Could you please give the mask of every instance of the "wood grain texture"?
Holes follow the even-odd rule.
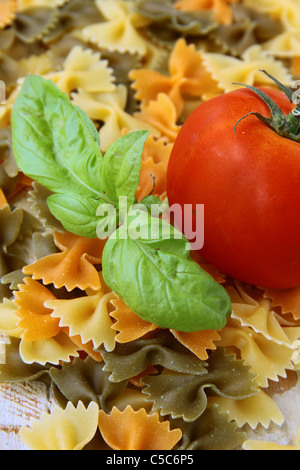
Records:
[[[19,435],[19,431],[22,426],[29,425],[32,418],[38,419],[43,411],[48,411],[49,407],[46,387],[40,383],[30,383],[25,385],[15,384],[0,384],[0,450],[28,450]]]

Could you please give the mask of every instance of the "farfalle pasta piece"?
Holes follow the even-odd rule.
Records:
[[[147,104],[142,104],[141,107],[140,112],[135,113],[135,117],[142,122],[144,126],[147,124],[158,131],[159,135],[166,137],[170,142],[174,142],[180,130],[181,126],[177,124],[177,112],[175,107],[173,103],[169,97],[164,93],[159,93],[156,99],[151,101]]]
[[[74,46],[69,53],[62,66],[62,70],[57,72],[52,72],[45,76],[45,78],[50,79],[65,93],[70,96],[71,92],[79,88],[88,92],[107,92],[114,91],[115,87],[113,74],[113,70],[108,67],[108,61],[101,59],[101,56],[99,52],[94,52],[90,49],[85,49],[80,46]]]
[[[13,28],[5,28],[1,30],[0,31],[0,45],[1,51],[7,53],[5,52],[9,51],[12,46],[14,42],[15,36]]]
[[[218,23],[223,24],[231,24],[232,20],[232,12],[230,3],[238,2],[241,0],[183,0],[179,0],[175,3],[175,7],[181,10],[186,11],[200,11],[204,9],[212,10]]]
[[[76,408],[69,402],[66,408],[63,410],[57,406],[54,406],[50,414],[43,412],[40,420],[31,420],[31,428],[26,427],[22,427],[20,431],[21,438],[31,450],[82,450],[87,443],[92,440],[97,430],[99,409],[97,403],[91,402],[87,408],[80,402]]]
[[[166,178],[168,163],[173,146],[172,142],[166,143],[164,138],[156,139],[150,134],[146,140],[142,156],[139,186],[136,192],[136,197],[138,201],[140,201],[152,192],[153,195],[162,196],[166,191]]]
[[[181,38],[176,42],[169,59],[168,70],[168,76],[155,70],[143,69],[132,70],[129,75],[133,82],[132,87],[136,92],[135,98],[145,104],[147,104],[156,98],[159,93],[164,93],[168,95],[176,108],[177,112],[177,118],[181,116],[184,107],[185,95],[194,96],[200,98],[204,95],[215,94],[220,91],[216,83],[212,78],[211,74],[207,70],[204,65],[201,51],[197,51],[194,44],[188,45],[185,39]]]
[[[115,92],[105,93],[88,93],[82,90],[77,93],[72,93],[72,99],[73,103],[85,111],[92,120],[103,122],[99,132],[100,136],[100,144],[102,152],[106,152],[110,145],[123,135],[124,129],[128,132],[139,130],[149,130],[152,135],[159,137],[161,133],[152,125],[148,125],[126,111],[126,107],[128,95],[127,86],[121,84],[116,87]]]
[[[16,240],[6,248],[7,258],[9,260],[10,273],[12,270],[21,269],[25,265],[31,262],[35,256],[36,243],[38,236],[44,234],[44,230],[39,220],[28,212],[25,204],[22,209],[22,202],[16,201],[11,201],[11,206],[22,210],[23,215],[22,218],[22,223]],[[44,245],[48,245],[47,241]]]
[[[283,344],[279,344],[267,339],[262,335],[249,328],[241,326],[236,320],[230,319],[224,329],[220,333],[221,339],[217,346],[222,346],[230,349],[239,350],[241,356],[245,363],[251,366],[251,370],[256,374],[256,380],[262,388],[268,387],[268,380],[272,380],[277,381],[279,376],[286,377],[286,370],[294,370],[294,365],[292,360],[295,349],[289,347]]]
[[[60,364],[62,362],[70,362],[74,357],[78,357],[79,355],[78,351],[79,349],[63,331],[59,331],[57,335],[51,338],[33,341],[28,341],[22,340],[20,344],[20,355],[23,361],[27,364],[37,363],[41,365],[51,364],[56,365]]]
[[[6,27],[10,25],[13,21],[15,17],[15,14],[18,8],[17,1],[18,0],[5,0],[1,2],[0,11],[0,27],[1,29]]]
[[[37,7],[24,10],[17,13],[13,25],[16,37],[21,41],[26,44],[32,44],[35,42],[39,41],[54,28],[58,20],[58,10],[54,8],[44,7]]]
[[[19,285],[19,290],[14,292],[13,304],[17,307],[15,312],[20,318],[18,326],[23,329],[22,338],[27,341],[33,341],[51,338],[57,335],[60,331],[59,324],[59,320],[51,316],[52,310],[50,310],[44,306],[45,302],[56,299],[54,295],[44,285],[28,277],[24,279],[24,284]]]
[[[53,194],[52,192],[38,182],[34,181],[31,189],[28,193],[28,197],[27,199],[30,204],[30,208],[43,224],[44,228],[49,228],[62,233],[65,233],[66,231],[62,225],[52,214],[47,203],[47,198]]]
[[[272,305],[274,307],[280,307],[283,314],[291,313],[295,320],[300,320],[300,288],[296,287],[289,289],[265,289],[264,295],[266,298],[271,299]]]
[[[18,324],[19,320],[17,314],[10,308],[6,308],[5,315],[5,323],[3,332],[6,332],[14,335],[18,340],[18,348],[16,352],[16,348],[12,350],[11,358],[12,362],[17,364],[17,369],[24,367],[24,371],[28,370],[32,370],[31,364],[39,364],[39,369],[47,364],[59,364],[61,360],[67,362],[71,360],[71,357],[78,357],[78,349],[65,333],[63,331],[59,331],[57,335],[53,337],[34,341],[27,341],[22,338],[24,331]],[[4,377],[2,372],[1,380]],[[11,370],[10,366],[8,366],[10,372]],[[10,341],[12,341],[12,337],[10,337]],[[12,344],[16,345],[16,341]],[[21,372],[17,372],[16,373],[21,374]]]
[[[176,40],[179,36],[202,37],[206,35],[214,29],[217,25],[213,13],[208,11],[188,12],[184,12],[176,9],[172,1],[166,0],[162,2],[158,0],[139,0],[135,6],[135,10],[151,22],[148,28],[147,35],[150,31],[151,38],[155,40],[155,34],[159,37],[166,38],[167,37],[169,41]]]
[[[1,245],[4,251],[15,242],[18,236],[22,222],[23,218],[23,211],[19,208],[14,209],[16,210],[11,211],[10,206],[7,204],[1,208],[0,213],[0,220],[1,226],[4,229],[1,234]]]
[[[27,382],[43,380],[48,378],[48,367],[40,365],[36,363],[27,364],[23,361],[19,351],[20,345],[20,339],[12,337],[9,337],[9,342],[5,344],[5,363],[0,364],[0,371],[1,383],[23,383]]]
[[[275,57],[279,59],[292,59],[298,56],[299,52],[300,39],[300,35],[299,30],[288,30],[268,41],[263,45],[264,49]]]
[[[288,0],[264,0],[258,3],[252,0],[245,0],[245,5],[256,9],[261,12],[269,14],[272,17],[279,20],[283,24],[284,30],[283,32],[264,44],[264,48],[276,57],[285,58],[295,57],[298,55],[300,40],[299,30],[300,26],[300,22],[299,18],[300,12],[300,6],[298,1]]]
[[[92,358],[88,357],[84,360],[76,358],[71,362],[62,364],[61,368],[53,367],[49,368],[49,374],[52,381],[52,386],[54,398],[57,404],[64,408],[70,400],[75,407],[81,401],[86,407],[92,401],[96,402],[102,410],[108,412],[112,409],[110,403],[117,399],[123,392],[127,385],[127,380],[117,383],[112,383],[108,378],[109,374],[103,370],[104,363],[95,362]]]
[[[52,284],[57,288],[66,287],[67,291],[71,291],[77,287],[83,290],[90,288],[97,291],[101,288],[99,275],[94,265],[100,264],[102,259],[102,252],[105,244],[105,240],[93,239],[89,239],[69,233],[63,233],[55,232],[54,239],[55,244],[61,251],[61,253],[53,254],[40,259],[34,263],[23,268],[24,273],[30,275],[35,279],[41,279],[45,285]]]
[[[172,428],[177,427],[182,430],[183,436],[178,450],[183,451],[192,450],[236,450],[242,445],[246,438],[246,433],[240,432],[235,422],[230,420],[230,418],[227,413],[220,413],[217,408],[218,407],[212,405],[208,407],[198,419],[193,422],[187,422],[180,418],[171,421]]]
[[[280,426],[283,424],[284,420],[282,413],[272,398],[266,394],[263,390],[260,390],[258,395],[242,400],[233,400],[223,397],[209,397],[209,404],[213,404],[216,405],[221,413],[227,413],[237,424],[240,429],[247,423],[252,429],[256,429],[260,425],[267,429],[270,427],[271,422],[272,422]]]
[[[15,59],[9,55],[1,53],[0,56],[0,68],[1,78],[5,85],[5,95],[6,99],[2,98],[1,109],[2,115],[7,110],[7,119],[5,122],[3,119],[3,126],[8,127],[10,124],[10,112],[11,110],[9,105],[13,96],[13,92],[16,88],[16,82],[23,77],[26,73],[20,62]]]
[[[208,350],[212,351],[217,348],[216,341],[220,340],[220,336],[218,332],[214,330],[205,330],[196,332],[188,333],[178,331],[174,330],[170,330],[177,340],[193,352],[199,359],[204,360],[208,360]]]
[[[197,375],[202,375],[207,373],[205,367],[206,363],[202,361],[175,339],[174,336],[167,331],[161,330],[153,338],[141,339],[123,344],[118,343],[114,351],[108,352],[102,347],[98,349],[104,359],[105,365],[104,370],[111,373],[109,379],[111,382],[117,382],[138,376],[141,373],[150,365],[160,365],[170,370]]]
[[[135,2],[127,1],[128,2],[111,0],[108,2],[104,0],[96,0],[96,4],[100,12],[104,18],[103,22],[96,24],[91,24],[83,29],[82,33],[85,40],[97,45],[100,48],[118,51],[122,53],[127,52],[144,56],[147,51],[147,43],[141,34],[140,36],[138,29],[144,27],[148,22],[140,15],[133,11],[132,4]]]
[[[69,32],[82,40],[81,30],[86,26],[98,22],[102,22],[103,18],[98,9],[94,0],[67,0],[57,11],[58,18],[54,27],[47,34],[43,36],[42,41],[47,46],[57,41]]]
[[[245,51],[240,59],[223,54],[204,52],[203,54],[206,67],[221,88],[226,92],[233,90],[241,86],[232,84],[238,82],[245,84],[260,86],[267,85],[269,86],[273,84],[268,77],[263,73],[259,69],[266,69],[271,76],[276,76],[279,81],[287,85],[291,83],[291,76],[287,68],[278,60],[274,59],[273,56],[262,49],[261,45],[253,45]]]
[[[20,85],[18,85],[8,92],[5,103],[1,105],[0,110],[0,126],[4,128],[10,127],[11,123],[11,113],[13,105],[15,101],[19,94],[21,88]],[[4,81],[7,85],[7,92],[9,89],[9,81],[13,79],[13,77],[8,78],[8,82]],[[10,76],[11,70],[9,66],[7,70]],[[6,69],[5,59],[2,63],[5,67]],[[13,66],[13,74],[15,70]],[[1,72],[1,76],[3,77],[3,75]],[[1,65],[1,60],[0,63]],[[18,70],[17,73],[18,75]]]
[[[110,414],[106,414],[104,411],[100,410],[99,415],[99,428],[103,438],[112,449],[117,450],[171,450],[182,437],[182,433],[180,429],[176,429],[170,430],[170,423],[167,421],[160,421],[158,413],[147,414],[146,410],[142,408],[136,412],[129,406],[127,406],[124,411],[119,411],[115,406],[112,410]]]
[[[266,42],[276,37],[283,31],[283,27],[280,21],[255,9],[247,7],[241,3],[236,3],[232,5],[233,19],[232,24],[228,25],[220,25],[216,30],[211,33],[211,38],[213,38],[217,45],[221,47],[223,52],[229,53],[234,56],[241,56],[246,49],[255,44],[262,44],[262,48]]]
[[[136,197],[140,202],[144,198],[150,194],[158,196],[162,196],[166,191],[166,180],[167,168],[162,162],[155,163],[152,157],[150,157],[146,160],[142,160],[141,165],[141,169],[139,183],[139,187],[136,193]]]
[[[245,5],[253,8],[257,10],[270,15],[275,18],[280,19],[284,25],[286,29],[296,29],[300,27],[300,5],[298,0],[263,0],[258,3],[254,0],[244,0]]]
[[[284,328],[279,323],[276,313],[272,310],[271,301],[266,298],[258,291],[252,291],[240,283],[235,282],[235,287],[228,287],[227,290],[231,298],[232,306],[232,313],[231,317],[240,321],[241,325],[246,327],[250,327],[257,333],[261,334],[271,341],[277,342],[279,344],[284,344],[289,347],[293,348],[293,345],[286,333]]]
[[[19,247],[13,251],[16,255],[20,251],[20,258],[23,254],[24,258],[23,263],[26,264],[29,262],[33,262],[42,257],[57,252],[57,248],[55,246],[53,242],[53,237],[52,233],[44,233],[36,232],[30,237],[26,237],[19,245],[17,240],[16,243],[16,247]],[[17,289],[19,285],[23,283],[25,276],[21,268],[14,271],[12,271],[2,276],[1,281],[2,285],[9,285],[10,290],[13,291]]]
[[[257,395],[259,386],[255,383],[254,374],[250,372],[249,367],[245,365],[244,361],[238,360],[234,354],[227,355],[222,348],[219,348],[210,355],[206,374],[198,375],[165,371],[160,375],[150,376],[142,379],[142,383],[147,386],[142,391],[154,402],[153,411],[159,411],[162,416],[171,415],[173,419],[181,417],[188,422],[195,421],[205,410],[207,406],[207,394],[217,395],[234,400],[240,400]]]
[[[117,296],[112,292],[106,292],[103,288],[95,294],[77,298],[64,300],[51,299],[45,302],[45,306],[49,309],[53,309],[51,316],[58,321],[59,327],[68,327],[70,336],[80,335],[83,344],[92,341],[95,349],[99,348],[102,343],[107,351],[112,351],[115,347],[115,340],[116,332],[112,329],[113,321],[109,315],[110,310],[113,308],[109,303]]]
[[[2,189],[0,187],[0,209],[2,209],[6,204],[7,206],[8,202],[4,193]]]
[[[69,337],[73,343],[77,346],[77,350],[83,355],[85,354],[90,357],[97,362],[102,362],[102,356],[98,352],[94,350],[94,346],[92,340],[88,341],[87,343],[83,343],[80,335],[70,335],[70,333],[69,328],[65,327],[60,329],[65,332]]]
[[[121,298],[115,298],[110,301],[114,308],[110,315],[115,321],[110,328],[118,332],[115,337],[115,341],[119,343],[127,343],[135,340],[140,338],[144,336],[148,333],[156,329],[157,326],[146,321],[142,319],[137,315],[128,307],[126,305]]]
[[[26,58],[20,60],[19,63],[22,67],[24,71],[24,75],[34,74],[39,75],[46,75],[50,72],[53,67],[51,57],[47,52],[39,55],[31,55],[30,57]],[[19,79],[19,83],[22,83],[23,79]]]
[[[10,299],[4,298],[0,306],[0,332],[5,335],[17,338],[21,338],[23,333],[23,329],[18,325],[19,319],[18,315],[16,313],[16,305]]]
[[[149,135],[146,140],[143,151],[142,156],[142,161],[146,161],[151,157],[155,163],[162,163],[167,168],[169,161],[171,152],[173,147],[173,143],[168,143],[162,138],[156,138],[152,135]]]
[[[0,236],[0,244],[1,248],[0,253],[0,279],[5,275],[22,268],[23,264],[22,260],[12,254],[9,254],[9,250],[14,246],[21,232],[24,214],[21,208],[17,208],[12,211],[8,204],[5,204],[0,210],[0,222],[2,229]],[[0,284],[0,298],[11,297],[11,293],[7,285]]]

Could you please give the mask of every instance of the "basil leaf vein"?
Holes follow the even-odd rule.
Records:
[[[183,253],[183,244],[187,240],[163,239],[148,242],[144,239],[134,239],[129,236],[128,227],[123,226],[118,229],[115,238],[111,238],[107,241],[103,255],[103,274],[105,282],[114,290],[133,311],[143,319],[153,323],[162,328],[166,328],[189,332],[210,329],[219,329],[224,327],[231,312],[231,302],[226,290],[219,284],[191,258],[188,248]]]

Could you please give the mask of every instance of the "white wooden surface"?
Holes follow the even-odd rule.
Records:
[[[34,383],[23,385],[16,384],[12,385],[0,384],[0,450],[28,450],[19,435],[19,431],[22,426],[29,425],[32,418],[39,418],[43,411],[48,411],[48,404],[46,388],[42,383]]]

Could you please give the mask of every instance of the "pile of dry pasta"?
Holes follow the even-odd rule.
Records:
[[[127,132],[143,129],[150,130],[143,153],[139,188],[135,197],[140,200],[151,192],[155,178],[154,194],[162,198],[166,191],[166,171],[172,146],[182,124],[192,111],[203,102],[235,88],[234,83],[275,86],[259,69],[263,68],[287,86],[300,77],[300,0],[120,0],[3,0],[0,4],[0,78],[6,86],[6,100],[0,107],[0,173],[1,279],[0,332],[8,338],[5,350],[5,361],[0,366],[0,383],[44,382],[48,388],[52,402],[51,412],[19,432],[30,449],[208,450],[300,448],[299,437],[287,446],[247,438],[247,430],[283,425],[283,415],[273,398],[274,389],[295,387],[300,361],[300,287],[287,291],[263,290],[231,280],[198,257],[199,262],[217,281],[225,286],[232,300],[232,316],[223,330],[189,333],[162,329],[139,318],[105,284],[101,275],[101,262],[105,240],[83,238],[67,232],[51,214],[46,203],[48,190],[19,171],[12,152],[10,121],[12,108],[26,75],[37,74],[51,80],[92,119],[100,135],[101,150],[104,154],[110,144]]]

